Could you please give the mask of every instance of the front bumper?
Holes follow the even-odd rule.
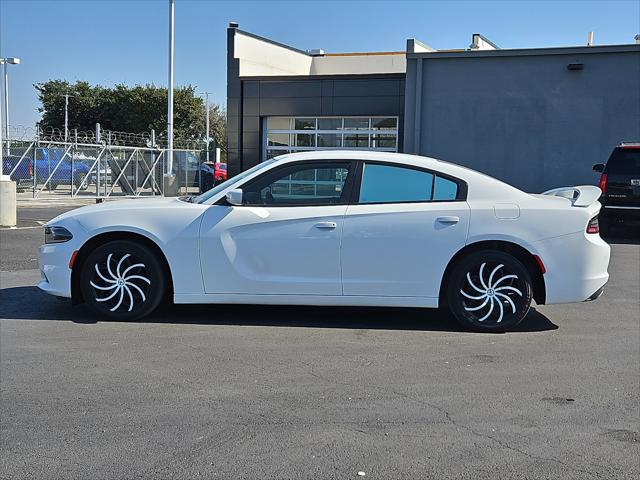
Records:
[[[38,258],[41,278],[38,287],[45,292],[55,296],[71,298],[71,277],[72,271],[69,267],[69,263],[75,247],[71,240],[70,242],[51,244],[45,244],[39,247],[38,252]]]
[[[81,249],[83,239],[87,236],[80,226],[75,221],[68,221],[62,225],[72,233],[73,237],[68,241],[60,243],[53,243],[41,245],[38,250],[38,260],[41,278],[38,287],[45,292],[55,296],[68,298],[72,298],[71,285],[72,269],[68,266],[74,252]]]
[[[547,271],[544,275],[546,294],[546,304],[571,303],[592,299],[596,293],[600,293],[609,278],[608,269],[611,248],[598,234],[587,234],[583,232],[579,232],[536,242],[534,246],[544,263]]]

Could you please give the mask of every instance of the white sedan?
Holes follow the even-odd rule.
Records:
[[[478,172],[446,162],[414,155],[352,151],[326,151],[291,154],[268,160],[232,178],[198,197],[123,200],[79,208],[57,217],[45,225],[45,244],[39,249],[42,291],[88,304],[100,318],[135,320],[151,313],[167,295],[176,303],[224,303],[375,306],[445,308],[465,327],[486,332],[511,329],[525,317],[533,300],[539,304],[578,302],[598,298],[608,278],[610,247],[598,236],[599,190],[596,186],[565,187],[534,196]]]

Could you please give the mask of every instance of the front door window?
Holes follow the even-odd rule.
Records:
[[[286,167],[265,175],[243,186],[243,204],[255,206],[287,206],[300,205],[304,206],[342,204],[346,202],[346,183],[350,170],[350,163],[332,163],[323,165],[315,164],[297,165],[293,167]]]

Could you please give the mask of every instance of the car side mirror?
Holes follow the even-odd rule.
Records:
[[[226,198],[227,202],[231,205],[242,205],[243,197],[243,193],[242,189],[233,189],[226,193]]]
[[[597,163],[599,164],[594,164],[592,168],[593,168],[593,171],[600,173],[602,173],[604,169],[605,165],[601,163]]]

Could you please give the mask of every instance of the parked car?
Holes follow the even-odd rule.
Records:
[[[90,169],[83,161],[73,161],[68,157],[63,157],[65,151],[61,149],[37,149],[35,163],[33,158],[22,158],[16,155],[3,156],[3,171],[11,173],[10,178],[17,183],[17,189],[31,188],[35,186],[42,185],[47,182],[46,186],[54,190],[61,185],[70,185],[72,180],[72,171],[74,186],[86,189],[88,182],[83,182]],[[35,182],[34,179],[34,169],[35,171]]]
[[[167,294],[177,303],[212,303],[444,307],[466,328],[499,332],[516,326],[528,312],[533,299],[539,304],[579,302],[599,298],[608,279],[610,246],[599,237],[598,221],[600,189],[594,186],[565,187],[534,196],[478,172],[430,158],[394,153],[350,151],[292,153],[268,160],[195,197],[126,200],[78,208],[54,218],[45,227],[45,243],[39,250],[40,288],[50,294],[88,303],[98,317],[124,320],[141,318],[153,311]]]
[[[227,167],[226,163],[216,162],[203,162],[200,167],[200,183],[201,193],[209,190],[220,183],[227,180]]]
[[[624,142],[614,148],[606,164],[595,164],[592,169],[601,174],[599,184],[602,194],[600,201],[602,205],[602,210],[600,214],[600,227],[604,234],[615,224],[636,220],[640,220],[640,142]]]

